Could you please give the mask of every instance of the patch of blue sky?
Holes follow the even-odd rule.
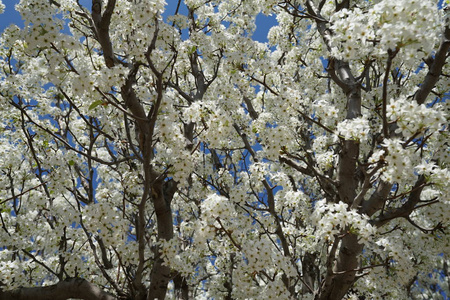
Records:
[[[23,27],[23,22],[20,15],[15,9],[15,5],[19,3],[19,0],[9,0],[2,3],[5,4],[5,9],[4,13],[0,15],[0,32],[1,32],[11,24],[15,24],[20,27]]]

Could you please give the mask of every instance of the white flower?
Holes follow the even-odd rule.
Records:
[[[210,224],[214,223],[216,218],[227,219],[232,217],[234,210],[232,202],[226,198],[222,196],[215,194],[209,196],[202,202],[201,207],[202,215],[206,221]]]
[[[370,129],[368,120],[363,117],[360,117],[348,120],[347,119],[337,125],[337,134],[347,140],[354,140],[362,142],[368,140],[369,136]]]
[[[387,116],[392,121],[396,121],[398,126],[395,133],[400,133],[406,138],[419,133],[423,134],[426,130],[428,134],[440,130],[445,122],[445,114],[439,105],[435,105],[435,107],[428,107],[422,104],[418,105],[414,100],[401,97],[398,99],[391,99],[390,103],[387,107]]]
[[[404,149],[402,145],[404,143],[398,139],[384,139],[382,146],[386,147],[387,153],[385,160],[388,165],[386,169],[383,174],[383,179],[389,182],[401,182],[405,180],[413,179],[415,175],[414,173],[413,162],[416,158],[417,154],[409,148]]]
[[[429,54],[436,42],[439,25],[439,13],[436,3],[430,0],[421,1],[415,0],[399,0],[395,1],[383,0],[372,6],[368,11],[356,8],[352,10],[343,9],[331,16],[332,29],[334,33],[332,40],[333,54],[337,57],[351,60],[369,56],[382,57],[387,55],[388,50],[402,49],[401,55],[406,60],[418,59]]]
[[[416,171],[419,175],[427,175],[431,174],[433,170],[436,166],[433,162],[422,161],[422,163],[414,167]]]

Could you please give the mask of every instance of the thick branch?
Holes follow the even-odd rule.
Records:
[[[439,79],[442,72],[442,69],[446,61],[447,56],[450,46],[450,27],[446,25],[440,46],[438,50],[435,54],[434,58],[432,58],[432,63],[430,68],[422,84],[421,84],[414,97],[418,104],[424,103],[427,97]]]
[[[329,300],[342,299],[357,279],[356,272],[360,269],[358,256],[362,251],[363,247],[364,246],[358,243],[358,236],[350,233],[343,237],[339,247],[337,259],[332,273],[327,273],[324,281],[326,284],[321,289],[319,293],[316,297],[317,300]]]
[[[425,186],[425,181],[426,181],[424,176],[420,176],[416,182],[409,196],[407,201],[400,207],[387,212],[381,215],[374,220],[374,225],[378,226],[378,227],[382,226],[387,223],[391,220],[400,217],[406,217],[416,208],[416,204],[420,202],[420,196],[422,191]]]
[[[5,300],[45,300],[49,299],[56,300],[65,300],[70,298],[74,298],[88,300],[113,300],[117,298],[104,291],[95,285],[82,278],[69,278],[54,285],[43,287],[20,288],[10,291],[0,291],[0,299]]]
[[[368,174],[364,167],[361,167],[361,171],[363,172],[364,176],[364,180],[360,191],[356,197],[355,198],[351,207],[351,209],[358,209],[360,205],[363,201],[365,196],[375,181],[376,180],[372,180],[372,177],[376,174],[379,169],[383,167],[383,164],[379,163],[371,170]],[[388,189],[385,197],[381,199],[386,199],[387,194],[389,193],[389,189]]]
[[[365,214],[369,216],[371,216],[376,212],[382,208],[391,190],[392,186],[392,184],[387,182],[381,181],[378,186],[376,190],[372,193],[368,200],[363,201],[360,209],[359,212]]]
[[[152,185],[152,189],[151,196],[154,207],[157,220],[158,240],[162,240],[166,241],[172,239],[174,234],[172,214],[171,207],[171,203],[173,196],[177,189],[177,185],[175,181],[171,180],[165,181],[165,183],[162,178],[156,180]],[[170,268],[165,264],[160,252],[156,252],[155,255],[154,262],[150,278],[150,285],[147,296],[147,300],[160,299],[165,299],[168,284],[172,277]]]
[[[314,4],[312,0],[307,0],[305,3],[307,10],[308,14],[312,16],[316,22],[317,28],[323,39],[328,50],[329,51],[331,51],[331,33],[329,29],[327,27],[327,23],[328,23],[319,13]]]
[[[321,300],[330,299],[342,299],[356,279],[356,270],[359,264],[358,256],[362,251],[364,245],[358,244],[358,238],[355,234],[348,233],[342,239],[337,251],[336,263],[333,268],[333,272],[327,272],[324,279],[324,284],[315,298]],[[357,170],[357,165],[359,153],[359,143],[352,140],[343,140],[341,144],[341,148],[339,152],[339,160],[337,168],[338,193],[336,201],[343,201],[351,206],[356,197],[356,192],[358,184],[358,179],[355,175]],[[340,87],[345,94],[347,99],[347,110],[346,119],[350,120],[361,116],[361,85],[352,74],[349,63],[345,61],[336,59],[331,59],[328,71],[332,80]],[[332,50],[330,42],[332,33],[325,20],[321,21],[316,19],[317,28],[328,50]],[[306,0],[306,6],[309,14],[321,17],[311,0]],[[349,1],[343,0],[341,3],[335,2],[337,11],[349,5]]]
[[[116,0],[108,0],[108,2],[105,11],[102,16],[102,0],[92,0],[92,18],[94,22],[96,36],[102,48],[106,66],[109,68],[113,67],[115,62],[112,44],[110,38],[109,29],[111,18],[116,2]]]
[[[388,128],[387,115],[387,85],[391,67],[392,65],[393,58],[395,57],[398,52],[398,50],[392,51],[393,50],[388,50],[388,58],[386,66],[385,76],[383,80],[383,84],[382,97],[383,101],[382,106],[383,130],[383,134],[387,139],[389,136]]]
[[[250,117],[254,120],[256,120],[257,119],[259,114],[255,110],[251,101],[248,97],[244,96],[243,99],[247,107],[247,111],[249,112]]]
[[[294,161],[285,156],[280,156],[279,159],[281,163],[285,163],[287,165],[304,174],[308,176],[313,176],[315,175],[313,171],[311,169],[302,167]]]

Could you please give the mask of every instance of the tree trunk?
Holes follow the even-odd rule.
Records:
[[[324,280],[320,293],[316,296],[315,300],[338,300],[343,298],[356,280],[356,271],[359,267],[359,262],[358,255],[362,252],[363,246],[357,242],[357,236],[352,234],[348,234],[341,240],[336,262],[332,274],[328,274]]]

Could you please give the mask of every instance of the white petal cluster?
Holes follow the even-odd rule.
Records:
[[[331,17],[332,27],[334,34],[332,42],[335,47],[332,51],[336,57],[343,58],[347,60],[357,59],[365,57],[384,57],[389,50],[403,49],[403,59],[416,59],[428,55],[435,44],[437,39],[436,33],[439,26],[439,12],[435,1],[427,0],[401,0],[397,1],[383,0],[372,6],[368,11],[357,8],[350,10],[343,9]]]
[[[361,142],[367,141],[369,137],[370,128],[368,120],[364,117],[359,117],[352,119],[347,119],[341,122],[337,126],[337,134],[346,140],[353,140]]]
[[[319,119],[324,125],[334,127],[337,122],[339,115],[339,108],[338,108],[331,102],[329,98],[329,94],[327,94],[321,98],[320,99],[315,101],[313,106],[315,110],[315,113]]]
[[[421,59],[435,50],[441,16],[435,0],[351,0],[351,9],[335,9],[340,0],[308,1],[319,5],[324,22],[307,13],[300,1],[255,0],[181,0],[178,15],[167,17],[176,7],[164,12],[165,1],[117,0],[108,30],[117,64],[107,69],[98,33],[94,30],[87,1],[63,0],[56,1],[23,0],[16,6],[25,21],[24,27],[11,25],[0,36],[0,185],[1,231],[0,268],[2,289],[57,283],[58,277],[49,270],[68,276],[83,278],[115,294],[114,285],[132,292],[141,275],[147,287],[157,247],[166,265],[187,282],[192,296],[199,299],[286,299],[297,297],[307,300],[316,296],[303,294],[307,253],[313,255],[318,270],[312,290],[318,290],[330,259],[328,250],[335,238],[357,237],[362,245],[360,276],[350,293],[364,292],[374,299],[406,299],[403,286],[412,276],[427,277],[433,259],[442,264],[439,253],[450,253],[446,234],[429,229],[450,224],[450,166],[448,138],[448,100],[444,97],[449,89],[449,64],[444,65],[441,78],[432,92],[439,100],[420,105],[409,98],[419,87],[430,69]],[[335,64],[337,75],[346,84],[351,71],[361,92],[361,117],[346,119],[348,96],[326,67],[332,56],[352,61]],[[393,219],[378,229],[370,225],[404,204],[421,174],[426,179],[416,209],[406,218]],[[155,194],[161,182],[171,210],[173,238],[162,237]],[[358,210],[336,199],[343,198],[338,183],[345,184],[346,178],[355,179],[355,191],[362,201]],[[278,23],[268,31],[268,44],[251,40],[261,12]],[[358,148],[355,166],[357,173],[345,175],[336,169],[352,145]],[[381,101],[385,90],[391,99],[387,107],[387,121],[394,137],[383,139]],[[385,205],[369,217],[362,212],[386,185]],[[386,73],[386,55],[397,51],[390,73]],[[170,283],[167,299],[175,299],[175,284]],[[130,87],[135,92],[138,103],[124,95]],[[149,122],[134,114],[140,105]],[[142,126],[148,126],[153,136],[146,136]],[[171,198],[171,183],[176,182],[176,193]],[[323,38],[317,26],[327,26]],[[387,86],[381,84],[383,76],[388,76]],[[0,14],[5,7],[0,0]]]
[[[428,107],[423,104],[418,105],[416,101],[403,97],[396,99],[392,99],[387,107],[387,117],[392,121],[397,122],[398,127],[395,132],[400,133],[406,138],[419,134],[422,135],[427,131],[427,135],[440,130],[446,121],[445,114],[438,103],[433,107]]]
[[[331,150],[325,152],[316,154],[316,161],[319,168],[323,170],[328,170],[334,166],[336,161],[337,155]]]
[[[326,203],[326,200],[320,200],[315,203],[315,210],[312,215],[311,219],[317,230],[317,238],[327,240],[332,239],[335,235],[342,234],[342,230],[347,230],[359,236],[362,243],[367,243],[376,232],[376,228],[368,223],[369,219],[366,215],[362,215],[353,209],[349,209],[347,204],[343,202],[335,203]]]
[[[258,133],[260,141],[263,147],[264,156],[271,160],[277,160],[279,156],[281,149],[289,149],[293,142],[289,138],[291,133],[289,127],[284,124],[284,122],[279,122],[274,118],[274,114],[270,113],[261,113],[258,118],[252,124],[252,131]]]
[[[401,182],[405,180],[409,180],[414,179],[414,170],[413,163],[415,162],[416,154],[408,148],[404,149],[402,141],[398,139],[385,139],[383,145],[388,153],[384,158],[388,166],[384,170],[382,177],[384,181],[391,182]]]
[[[202,218],[209,224],[214,224],[218,218],[226,220],[231,220],[234,215],[234,210],[233,203],[225,197],[216,194],[212,194],[203,201],[201,205]]]
[[[191,249],[184,249],[184,251],[180,251],[180,242],[176,239],[172,239],[168,241],[160,241],[162,258],[164,259],[164,264],[165,264],[178,271],[186,277],[190,275],[195,273],[195,264],[198,259],[196,251],[191,251]]]

